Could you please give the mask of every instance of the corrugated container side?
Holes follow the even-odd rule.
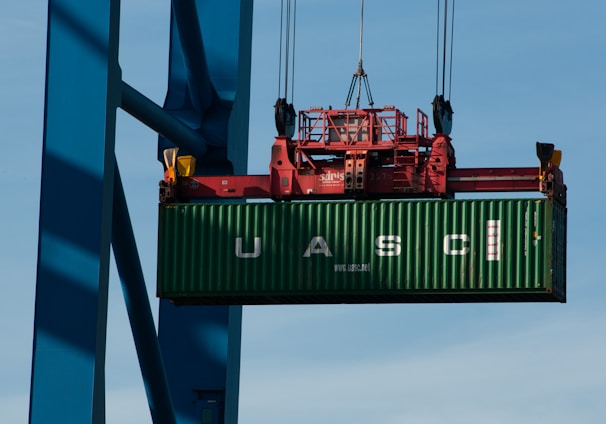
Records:
[[[160,205],[158,275],[158,295],[182,303],[217,304],[431,302],[512,301],[566,301],[566,209],[562,205],[543,199],[491,200],[263,203],[257,204],[192,204]]]

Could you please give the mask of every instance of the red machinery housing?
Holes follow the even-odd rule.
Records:
[[[270,188],[272,197],[277,200],[298,198],[385,197],[400,197],[407,194],[416,197],[448,197],[446,181],[447,169],[455,166],[454,150],[447,135],[439,135],[434,138],[428,138],[428,117],[417,109],[416,133],[408,135],[407,130],[407,116],[393,106],[380,109],[340,110],[311,109],[299,112],[299,129],[298,140],[290,140],[284,137],[277,137],[272,149],[270,168]]]
[[[449,136],[444,134],[428,135],[428,116],[418,109],[416,113],[416,128],[413,134],[407,133],[408,117],[392,105],[381,109],[339,110],[316,108],[299,112],[298,136],[296,140],[283,136],[277,136],[271,150],[270,175],[224,176],[179,176],[173,179],[174,170],[168,170],[161,185],[161,202],[209,198],[271,198],[275,200],[373,198],[452,198],[456,192],[539,191],[564,203],[566,190],[562,173],[558,167],[559,160],[551,159],[554,155],[553,145],[537,143],[537,153],[541,161],[541,167],[517,168],[483,168],[457,169],[454,150]]]

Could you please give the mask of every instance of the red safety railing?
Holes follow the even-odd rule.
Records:
[[[421,110],[417,108],[416,115],[417,123],[416,133],[417,137],[428,138],[429,134],[428,129],[429,123],[428,116]]]
[[[299,131],[297,143],[299,148],[307,148],[332,150],[342,148],[346,149],[365,148],[373,146],[393,146],[402,137],[406,135],[407,117],[401,112],[393,107],[387,107],[383,109],[337,110],[312,109],[299,112]]]

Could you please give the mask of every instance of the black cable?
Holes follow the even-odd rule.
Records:
[[[445,92],[445,79],[446,81],[445,73],[446,67],[447,45],[447,24],[448,4],[448,0],[445,0],[444,24],[443,37],[443,56],[442,61],[443,59],[442,66],[442,94],[446,93]]]
[[[440,26],[440,0],[437,0],[437,11],[436,34],[436,65],[435,78],[436,76],[435,85],[435,94],[438,95],[439,73],[439,42],[440,36],[439,38]]]
[[[453,57],[454,31],[454,20],[455,4],[455,0],[453,0],[452,3],[451,26],[451,37],[450,56],[450,60],[449,83],[449,88],[448,99],[449,101],[451,97],[452,81]]]
[[[279,49],[278,84],[278,98],[280,97],[281,89],[281,83],[282,61],[282,54],[283,28],[284,0],[281,0],[280,21],[279,44]]]
[[[292,60],[292,72],[291,95],[291,103],[294,103],[294,93],[295,73],[295,57],[296,35],[296,18],[297,20],[296,11],[297,4],[296,0],[294,0],[293,24],[293,37]]]
[[[286,23],[286,34],[285,41],[286,39],[285,56],[285,77],[284,94],[284,98],[287,99],[288,85],[289,69],[290,47],[290,19],[291,21],[290,12],[290,0],[287,0]]]

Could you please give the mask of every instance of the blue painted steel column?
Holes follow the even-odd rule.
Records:
[[[118,63],[119,0],[50,0],[48,15],[47,70],[38,256],[32,373],[30,399],[30,423],[105,423],[105,383],[104,378],[107,302],[114,168],[114,145],[116,109],[120,101],[120,74]]]
[[[162,301],[160,311],[159,336],[176,417],[179,424],[210,424],[237,423],[240,361],[242,307],[212,307],[188,306],[176,307],[166,301]]]
[[[168,92],[163,108],[185,122],[202,136],[208,148],[203,157],[197,157],[197,174],[245,174],[247,168],[253,0],[172,0],[172,10]],[[178,424],[237,424],[238,408],[242,307],[238,306],[226,307],[175,306],[166,301],[160,301],[159,337]],[[159,158],[162,162],[162,150],[179,142],[159,137]],[[182,154],[194,154],[180,146]]]
[[[246,173],[248,157],[248,144],[253,0],[224,0],[220,2],[211,0],[172,0],[172,9],[168,91],[163,108],[199,133],[207,145],[208,150],[203,157],[197,157],[199,163],[198,172],[206,175],[231,173],[242,174]],[[176,141],[160,137],[159,144],[158,160],[163,161],[162,152],[165,148],[173,147]],[[185,146],[179,146],[184,154],[194,154]]]

